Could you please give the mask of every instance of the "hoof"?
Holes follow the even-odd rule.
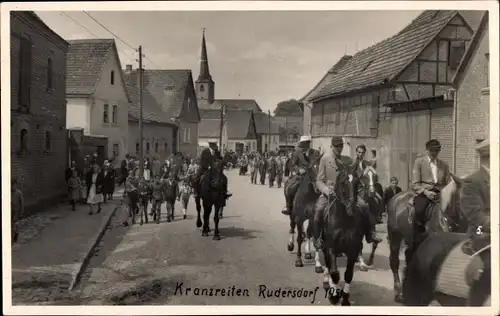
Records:
[[[349,294],[345,293],[344,292],[342,299],[341,306],[351,306],[351,302],[349,300]]]
[[[359,270],[363,272],[367,272],[368,271],[368,267],[365,265],[360,265]]]
[[[333,293],[330,293],[334,290],[332,289],[329,290],[328,298],[331,305],[337,305],[339,302],[342,296],[342,292],[341,291],[337,291]]]
[[[304,257],[305,257],[306,260],[312,260],[313,258],[312,254],[310,253],[305,253]]]
[[[330,287],[329,282],[325,281],[323,283],[323,288],[324,290],[328,290]]]
[[[294,250],[294,243],[291,243],[287,244],[287,250],[290,252]]]
[[[319,266],[315,266],[315,273],[319,273],[318,274],[325,272],[324,271],[323,267]]]
[[[401,304],[403,303],[403,298],[402,294],[396,294],[394,298],[394,301],[398,303],[402,303]]]
[[[213,240],[220,240],[221,239],[219,234],[214,234]]]
[[[297,259],[295,262],[295,267],[303,267],[304,265],[301,259]]]
[[[207,231],[203,231],[202,234],[203,237],[207,237],[208,236],[208,232]]]
[[[201,219],[198,218],[196,224],[196,225],[199,229],[202,225],[202,223]]]

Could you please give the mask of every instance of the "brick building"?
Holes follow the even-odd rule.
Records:
[[[311,118],[311,122],[304,122],[304,126],[310,126],[314,146],[328,148],[331,136],[336,135],[343,136],[346,143],[344,154],[353,156],[356,145],[365,144],[369,149],[375,149],[378,154],[378,170],[382,184],[386,185],[391,176],[398,176],[402,187],[406,189],[411,179],[411,172],[415,158],[425,151],[425,142],[431,138],[438,138],[443,146],[441,157],[451,165],[453,153],[453,101],[449,99],[449,91],[452,87],[452,79],[471,39],[474,31],[458,11],[428,10],[421,14],[402,30],[393,36],[361,51],[346,60],[321,83],[307,97],[306,116]]]
[[[489,138],[490,99],[489,94],[489,25],[488,12],[484,12],[480,21],[479,25],[463,58],[453,80],[453,84],[456,89],[455,98],[455,103],[456,119],[454,133],[455,139],[453,169],[457,176],[465,176],[475,171],[479,165],[479,158],[475,150],[476,143]]]
[[[68,165],[66,122],[65,80],[66,58],[68,43],[54,32],[34,13],[30,11],[14,11],[10,13],[11,36],[11,176],[19,179],[21,188],[24,192],[27,211],[35,210],[34,207],[49,203],[66,193],[67,189],[64,177],[64,170]]]

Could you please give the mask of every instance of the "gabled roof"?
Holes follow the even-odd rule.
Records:
[[[277,121],[271,116],[270,117],[267,113],[261,112],[254,112],[254,117],[256,128],[256,133],[259,134],[269,134],[269,128],[270,130],[270,134],[279,134],[279,125]],[[270,125],[268,124],[271,123]]]
[[[80,40],[68,40],[69,46],[66,63],[66,95],[90,95],[94,93],[102,73],[104,67],[109,58],[109,53],[115,54],[119,70],[121,65],[114,39],[82,39]],[[118,76],[125,86],[123,74],[120,69]],[[126,91],[128,100],[130,101],[130,97]]]
[[[227,110],[251,110],[255,112],[262,112],[262,110],[256,101],[252,99],[217,99],[211,104],[202,104],[199,108],[208,109],[220,109],[222,105],[225,105]]]
[[[345,66],[352,58],[353,57],[349,55],[345,55],[341,57],[341,58],[337,63],[333,65],[317,84],[305,95],[298,101],[302,101],[300,102],[308,101],[309,97],[310,97],[317,91],[321,89],[330,81],[333,76],[337,74],[339,70]]]
[[[143,97],[143,117],[146,110],[150,113],[149,120],[161,123],[170,123],[175,121],[174,119],[178,118],[181,112],[187,89],[189,85],[189,80],[192,81],[191,70],[143,70],[143,82],[144,86]],[[129,114],[134,118],[138,118],[138,102],[139,98],[138,89],[138,70],[133,71],[125,74],[128,90],[132,96],[132,104],[129,110]]]
[[[253,111],[239,110],[226,110],[227,133],[229,139],[243,139],[247,137],[250,123],[253,115]],[[220,110],[214,109],[200,109],[200,114],[202,119],[198,127],[198,136],[204,138],[215,138],[220,136]]]
[[[337,74],[331,78],[330,82],[312,96],[311,99],[316,100],[326,97],[331,97],[349,92],[363,90],[370,87],[386,84],[397,78],[402,71],[422,52],[437,35],[458,13],[457,11],[441,10],[427,10],[422,13],[400,32],[395,35],[361,51],[355,54],[347,64],[339,70]]]
[[[465,53],[463,56],[461,61],[457,69],[452,81],[455,88],[456,88],[460,85],[467,67],[469,64],[473,56],[480,44],[480,40],[482,36],[488,27],[489,19],[488,11],[485,11],[482,16],[476,31],[473,36]]]

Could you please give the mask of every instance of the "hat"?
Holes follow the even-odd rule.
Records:
[[[427,150],[436,149],[441,149],[441,145],[439,141],[435,139],[431,139],[425,145]]]
[[[213,144],[217,145],[217,142],[215,141],[208,141],[209,146],[210,145],[215,145]]]
[[[481,156],[485,156],[489,155],[490,151],[490,144],[489,139],[487,139],[480,142],[480,143],[476,145],[476,150],[479,154]]]
[[[332,146],[336,146],[343,145],[344,143],[343,139],[341,138],[343,137],[337,136],[333,136],[331,140],[331,144]]]
[[[306,135],[302,135],[304,136],[301,136],[299,142],[309,142],[311,141],[311,137]]]

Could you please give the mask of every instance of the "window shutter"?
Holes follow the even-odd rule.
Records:
[[[31,76],[32,56],[32,46],[30,41],[24,38],[20,42],[20,79],[19,104],[23,106],[29,107],[30,105]]]

